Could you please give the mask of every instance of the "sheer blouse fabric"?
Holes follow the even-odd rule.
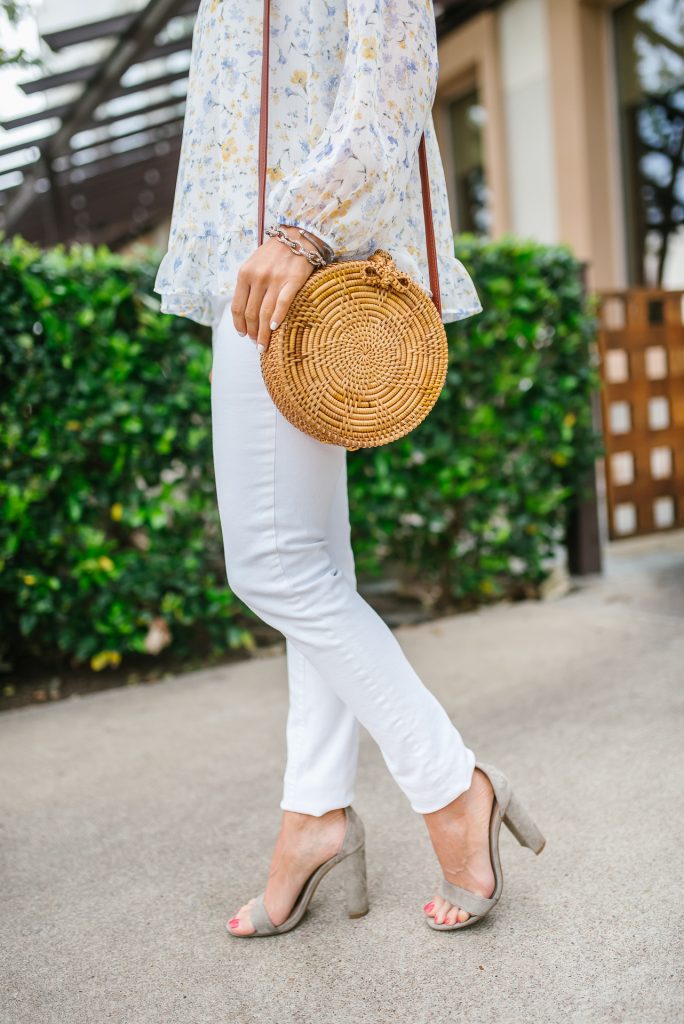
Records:
[[[444,321],[460,320],[483,310],[473,280],[454,254],[445,178],[431,114],[438,68],[433,0],[271,0],[270,83],[266,222],[303,226],[326,241],[341,259],[364,258],[378,247],[390,252],[399,266],[429,292],[429,284],[417,149],[425,129]],[[257,246],[258,146],[262,47],[262,4],[257,0],[201,0],[194,31],[183,138],[168,248],[157,273],[156,289],[162,296],[162,309],[207,324],[215,324],[234,288],[238,269]]]

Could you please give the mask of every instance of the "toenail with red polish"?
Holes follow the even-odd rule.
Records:
[[[434,903],[433,901],[426,904],[423,909],[427,912],[430,912],[434,907]]]
[[[239,925],[239,919],[234,918],[229,921],[229,925],[232,927]]]

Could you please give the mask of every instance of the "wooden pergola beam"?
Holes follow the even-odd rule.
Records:
[[[97,21],[79,25],[43,34],[42,39],[53,51],[58,52],[71,46],[81,44],[114,35],[120,35],[129,30],[136,16],[134,12],[105,18]],[[177,15],[190,15],[196,12],[198,5],[198,0],[185,0]]]
[[[67,150],[70,138],[84,125],[88,123],[95,109],[109,98],[127,69],[138,61],[141,55],[149,49],[159,31],[180,9],[185,0],[151,0],[137,16],[128,30],[110,54],[102,63],[89,86],[74,103],[59,129],[41,149],[41,163],[47,167],[54,158]],[[10,230],[29,205],[34,194],[34,186],[39,170],[27,177],[8,204],[5,216],[7,226]]]
[[[97,77],[97,73],[103,65],[99,62],[92,64],[73,68],[24,83],[20,83],[20,87],[25,94],[29,95],[44,92],[67,85],[89,80]],[[192,42],[192,36],[185,36],[179,39],[170,41],[164,44],[151,47],[136,58],[136,63],[142,63],[157,59],[184,50],[189,50]]]

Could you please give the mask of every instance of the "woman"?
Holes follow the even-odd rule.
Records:
[[[338,862],[344,865],[349,916],[360,916],[367,911],[363,825],[352,808],[361,723],[377,741],[390,772],[416,812],[423,815],[445,879],[423,909],[430,927],[456,929],[478,921],[497,901],[501,887],[497,834],[503,816],[522,842],[537,848],[544,842],[512,798],[506,778],[479,764],[442,708],[411,667],[392,632],[357,592],[347,504],[346,448],[320,443],[288,423],[272,403],[261,376],[259,354],[313,269],[309,254],[316,251],[342,259],[361,258],[382,247],[427,290],[428,280],[417,151],[422,132],[426,136],[445,323],[483,310],[472,280],[454,255],[445,184],[431,116],[437,70],[435,21],[431,0],[276,0],[271,9],[267,222],[282,232],[257,246],[257,163],[263,20],[259,4],[247,14],[239,0],[202,0],[195,28],[184,133],[169,247],[156,278],[163,309],[213,326],[212,419],[215,474],[229,585],[244,602],[286,637],[289,699],[282,822],[265,891],[238,909],[226,927],[238,937],[282,933],[299,923],[320,878]]]

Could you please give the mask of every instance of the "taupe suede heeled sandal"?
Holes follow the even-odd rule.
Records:
[[[264,905],[264,892],[260,893],[250,908],[250,919],[255,931],[247,934],[236,934],[226,925],[229,934],[237,938],[248,938],[286,933],[296,927],[302,919],[321,879],[339,862],[343,865],[346,908],[349,918],[360,918],[368,912],[368,901],[365,850],[365,832],[363,822],[352,807],[348,805],[345,809],[346,828],[342,843],[337,853],[315,869],[304,884],[288,918],[278,926],[274,925]]]
[[[451,924],[436,924],[432,918],[426,916],[426,923],[435,930],[456,930],[471,926],[481,920],[498,903],[503,887],[503,875],[499,852],[499,836],[502,820],[521,845],[528,847],[538,856],[546,845],[544,837],[518,799],[514,796],[510,782],[504,774],[492,766],[476,762],[476,767],[488,777],[494,791],[494,795],[489,828],[489,847],[492,866],[495,878],[495,889],[490,897],[484,897],[455,885],[442,878],[440,893],[447,901],[472,915],[464,921]]]

